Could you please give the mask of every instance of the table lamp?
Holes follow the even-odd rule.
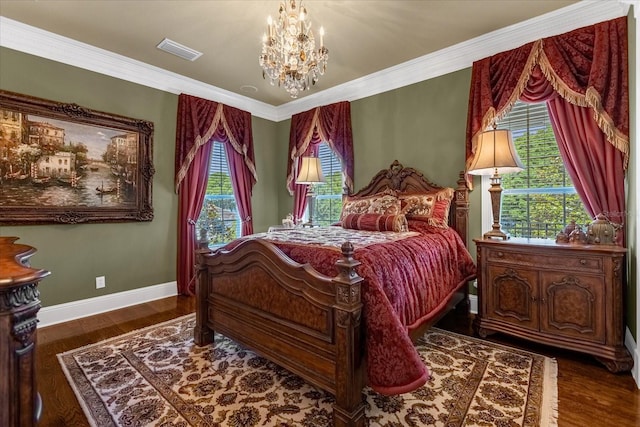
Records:
[[[302,225],[312,227],[314,226],[312,217],[314,208],[313,204],[315,196],[314,186],[320,183],[324,183],[325,179],[322,172],[321,162],[319,158],[315,157],[302,157],[298,175],[296,179],[296,184],[308,185],[307,192],[309,211],[309,218],[308,222]]]
[[[501,174],[520,172],[525,169],[515,149],[512,139],[511,131],[504,129],[497,129],[495,127],[491,130],[483,132],[478,135],[475,155],[467,172],[473,175],[491,175],[491,186],[489,190],[491,197],[493,220],[492,230],[483,235],[483,239],[501,239],[505,240],[509,238],[508,234],[501,229],[500,219],[502,186],[501,188]]]

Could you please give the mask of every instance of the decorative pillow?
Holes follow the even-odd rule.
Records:
[[[354,214],[373,213],[385,215],[395,215],[400,213],[401,207],[400,200],[393,194],[378,193],[374,195],[364,197],[348,196],[344,199],[341,216],[341,220],[350,214]]]
[[[439,191],[431,193],[406,193],[399,196],[402,206],[401,213],[405,215],[407,219],[425,221],[434,226],[442,228],[448,228],[448,221],[450,206],[455,191],[451,188],[445,188]]]
[[[390,231],[399,232],[408,231],[408,226],[406,217],[401,214],[391,215],[387,215],[372,213],[365,213],[361,214],[348,214],[341,222],[343,228],[371,231]]]

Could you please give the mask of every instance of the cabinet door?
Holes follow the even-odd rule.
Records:
[[[516,269],[504,266],[488,265],[487,311],[486,317],[518,325],[520,327],[538,330],[539,324],[539,310],[537,300],[538,291],[537,280],[538,272],[533,270],[521,268]]]
[[[605,343],[605,320],[604,291],[602,283],[603,278],[599,276],[572,274],[557,272],[542,272],[541,277],[541,331],[563,336],[579,338],[583,340],[599,343]]]

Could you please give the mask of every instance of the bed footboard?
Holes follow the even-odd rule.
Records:
[[[300,376],[312,384],[335,395],[334,426],[364,426],[364,402],[362,391],[365,384],[364,359],[364,339],[362,318],[361,285],[362,279],[354,270],[360,263],[353,259],[353,246],[348,242],[342,245],[342,257],[336,263],[339,273],[335,278],[321,275],[310,266],[294,262],[274,245],[260,239],[248,239],[229,250],[210,251],[204,242],[198,249],[197,258],[199,278],[196,289],[197,296],[196,323],[194,339],[198,346],[213,342],[214,331],[222,334]]]

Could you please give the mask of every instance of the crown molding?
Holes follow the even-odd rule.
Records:
[[[250,112],[254,115],[273,121],[278,121],[276,107],[157,67],[81,42],[0,16],[0,46],[48,59],[160,90],[175,94],[186,93],[226,104]]]
[[[584,0],[567,7],[480,36],[366,76],[283,105],[279,107],[279,113],[290,116],[301,111],[305,111],[318,105],[324,105],[342,100],[352,101],[381,93],[471,67],[474,61],[508,50],[513,49],[538,39],[564,33],[575,29],[624,16],[628,13],[629,6],[615,1]]]
[[[617,0],[620,2],[624,4],[626,4],[630,6],[633,6],[634,15],[634,19],[636,19],[637,20],[640,16],[640,0]]]
[[[472,66],[472,62],[500,52],[512,49],[537,39],[559,34],[589,25],[627,15],[631,3],[637,10],[638,0],[601,1],[595,0],[584,0],[553,12],[518,23],[363,77],[276,107],[130,58],[0,16],[0,46],[41,57],[175,94],[186,93],[226,104],[249,112],[258,117],[277,122],[288,119],[294,114],[322,105],[345,100],[353,101],[440,76]]]

